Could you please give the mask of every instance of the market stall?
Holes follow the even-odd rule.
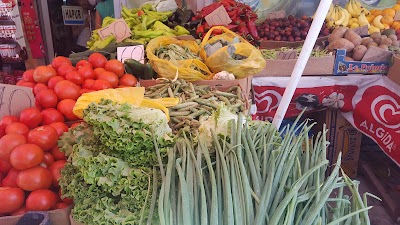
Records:
[[[361,195],[357,178],[362,133],[371,137],[398,166],[400,158],[397,154],[400,92],[397,84],[399,43],[398,39],[400,4],[377,9],[353,0],[340,5],[323,0],[316,11],[301,15],[285,8],[295,6],[290,0],[267,11],[264,1],[244,1],[226,0],[183,5],[171,0],[143,3],[114,1],[114,17],[103,17],[99,29],[92,28],[84,50],[72,49],[65,43],[66,54],[50,57],[48,63],[25,71],[15,85],[4,84],[0,87],[0,154],[0,202],[0,224],[15,225],[24,220],[39,220],[61,225],[140,224],[371,224],[369,198],[379,198],[368,193]],[[83,22],[80,14],[93,6],[69,4],[61,7],[64,26]],[[54,40],[63,40],[61,32]]]

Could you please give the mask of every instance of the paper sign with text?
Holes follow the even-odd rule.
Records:
[[[297,57],[297,51],[293,50],[290,50],[286,51],[278,52],[276,59],[281,60],[285,60],[296,59]]]
[[[394,18],[394,21],[400,21],[400,10],[396,11]]]
[[[267,19],[276,19],[285,18],[286,16],[286,15],[285,11],[276,11],[278,12],[273,12],[269,13]]]
[[[386,62],[390,60],[393,54],[392,52],[378,47],[371,46],[367,51],[366,53],[361,61],[366,62]]]
[[[117,59],[123,63],[126,59],[133,59],[142,63],[143,65],[144,63],[145,55],[144,46],[142,45],[136,45],[138,46],[119,47],[117,49]]]
[[[101,39],[105,39],[107,36],[111,35],[115,36],[117,42],[120,42],[127,38],[129,38],[131,35],[131,31],[124,19],[121,18],[116,20],[105,28],[101,28],[98,32]]]
[[[64,23],[64,25],[83,25],[84,23],[84,21],[83,8],[79,6],[62,6],[62,11]]]
[[[206,16],[205,19],[208,25],[212,26],[223,25],[227,25],[231,23],[232,21],[227,12],[223,6],[221,6],[215,10],[211,13]]]
[[[19,116],[20,113],[23,109],[33,107],[35,106],[35,99],[31,88],[17,86],[11,85],[0,84],[0,118],[7,115]]]
[[[353,28],[353,31],[357,34],[361,36],[367,36],[369,34],[368,25],[364,25],[366,26],[356,27],[358,28]]]

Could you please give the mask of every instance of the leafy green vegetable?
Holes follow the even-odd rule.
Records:
[[[98,104],[92,103],[84,113],[84,118],[86,122],[63,134],[59,142],[60,149],[68,155],[68,161],[61,172],[60,185],[64,197],[74,198],[74,208],[72,212],[74,219],[87,225],[135,225],[145,221],[156,221],[158,215],[151,212],[157,201],[153,201],[159,182],[158,170],[154,169],[163,156],[157,157],[156,148],[163,150],[173,143],[165,116],[161,111],[135,107],[127,104],[118,105],[108,100],[104,100]]]

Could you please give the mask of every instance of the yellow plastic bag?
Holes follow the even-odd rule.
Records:
[[[234,74],[237,79],[241,79],[246,77],[260,73],[264,68],[266,66],[266,62],[261,53],[258,49],[248,42],[245,39],[226,28],[222,26],[216,26],[211,28],[205,36],[200,46],[200,57],[204,60],[206,64],[213,73],[217,73],[221,71],[226,71]],[[225,41],[232,42],[235,37],[239,38],[241,42],[233,45],[236,49],[235,53],[244,56],[248,58],[241,60],[236,60],[231,57],[227,50],[229,46],[225,46],[218,50],[208,57],[204,48],[206,44],[210,44],[214,43],[219,40],[223,40]],[[216,36],[210,39],[210,36],[215,29],[221,29],[224,33]]]
[[[200,60],[196,59],[175,61],[170,61],[161,59],[157,57],[154,53],[159,47],[164,46],[171,44],[176,44],[183,47],[187,47],[193,52],[197,54],[199,52],[199,48],[198,44],[194,41],[182,40],[178,40],[172,37],[168,37],[162,36],[151,40],[148,44],[146,48],[146,53],[150,63],[155,71],[160,76],[169,79],[173,80],[178,72],[178,77],[187,81],[194,81],[211,79],[212,74],[208,67]],[[204,72],[203,73],[192,68],[195,66]]]
[[[126,103],[131,104],[136,106],[152,108],[161,110],[165,113],[168,120],[169,120],[169,112],[168,107],[173,107],[179,103],[179,98],[174,98],[150,99],[144,99],[145,87],[130,87],[128,88],[108,89],[94,92],[86,93],[79,97],[73,109],[73,112],[78,118],[83,119],[83,112],[92,102],[99,103],[103,99],[109,99],[113,101],[121,104]]]

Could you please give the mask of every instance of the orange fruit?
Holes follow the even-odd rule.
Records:
[[[382,13],[382,10],[374,10],[370,11],[371,14],[375,16],[382,15],[383,11]]]
[[[391,8],[394,9],[396,11],[400,10],[400,4],[396,4]]]
[[[366,17],[369,23],[373,23],[372,22],[376,16],[371,14],[367,16]]]
[[[391,28],[395,29],[393,28],[397,26],[400,24],[400,22],[399,21],[394,21],[391,26]]]
[[[382,13],[383,16],[389,16],[393,18],[395,15],[396,11],[394,9],[390,8],[387,8],[383,10]]]
[[[383,23],[385,26],[385,24],[389,26],[390,27],[393,23],[394,22],[393,17],[386,15],[383,17],[382,16],[381,23]]]
[[[390,26],[387,24],[383,24],[384,26],[384,30],[390,29]]]

